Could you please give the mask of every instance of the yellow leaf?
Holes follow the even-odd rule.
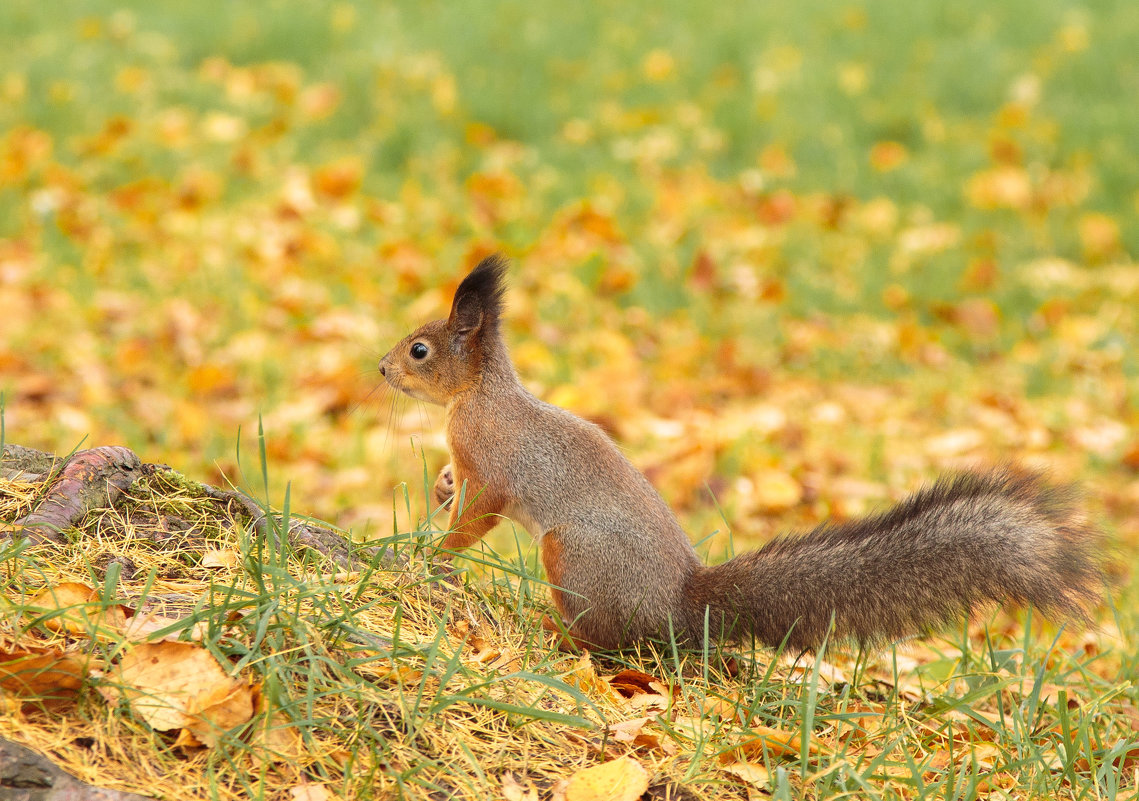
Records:
[[[786,472],[776,469],[765,469],[755,474],[753,478],[753,488],[750,504],[765,512],[776,512],[788,510],[799,504],[802,499],[803,490],[800,484]]]
[[[983,433],[976,429],[970,428],[959,428],[931,437],[926,441],[925,450],[931,456],[941,458],[956,456],[969,452],[981,446],[985,440]]]
[[[505,801],[538,801],[538,794],[536,789],[531,782],[527,781],[525,786],[518,782],[513,773],[507,771],[501,776],[502,794]]]
[[[122,629],[122,633],[128,640],[139,642],[157,639],[172,641],[182,638],[183,631],[176,630],[159,638],[151,637],[155,632],[167,628],[179,620],[152,613],[137,614],[128,621]],[[204,621],[199,621],[190,628],[189,639],[200,642],[204,637],[209,625]]]
[[[654,82],[661,82],[671,78],[675,71],[675,58],[666,50],[658,48],[651,51],[646,55],[642,63],[642,72],[647,79]]]
[[[641,764],[631,757],[622,757],[606,763],[581,770],[570,778],[565,793],[566,801],[634,801],[640,798],[649,787],[649,775]]]
[[[847,95],[854,96],[862,94],[867,88],[869,81],[869,76],[867,66],[861,63],[846,62],[837,67],[837,81],[840,87]]]
[[[74,657],[57,650],[36,650],[14,649],[0,653],[0,692],[29,699],[55,701],[72,698],[83,683],[87,671],[85,665]]]
[[[601,696],[613,699],[621,699],[618,694],[607,681],[599,676],[587,650],[578,659],[574,667],[565,677],[567,682],[593,697]]]
[[[237,682],[229,686],[219,683],[201,693],[189,704],[187,711],[191,713],[191,718],[186,727],[198,740],[207,745],[214,746],[225,732],[250,720],[253,713],[252,688],[244,682]]]
[[[966,184],[965,192],[968,200],[974,207],[985,210],[999,208],[1026,209],[1032,200],[1032,184],[1027,171],[1023,167],[1008,165],[979,172],[973,175]]]
[[[644,727],[650,719],[649,717],[642,717],[619,722],[610,725],[608,729],[614,740],[618,742],[633,743]]]
[[[736,776],[745,782],[760,788],[766,787],[770,782],[770,773],[763,765],[753,762],[736,761],[724,766],[723,770]]]
[[[314,171],[312,179],[313,185],[317,193],[326,197],[337,200],[346,198],[355,192],[361,184],[364,168],[362,159],[358,156],[345,156],[318,168]]]
[[[801,751],[801,742],[799,733],[765,726],[753,726],[750,730],[752,736],[748,739],[743,741],[736,747],[735,752],[746,761],[752,757],[761,757],[765,751],[775,756],[790,755],[799,755]],[[808,745],[808,754],[816,754],[818,749],[815,742],[811,741]],[[724,755],[730,760],[732,752]]]
[[[191,739],[213,745],[219,733],[249,720],[252,715],[252,692],[247,684],[230,676],[209,651],[197,645],[176,642],[135,645],[121,660],[116,675],[119,687],[100,690],[108,700],[125,699],[134,711],[153,728],[163,731],[188,728],[193,736],[182,735],[184,744]]]
[[[262,760],[277,762],[297,762],[304,753],[303,740],[299,731],[286,714],[278,709],[271,712],[263,718],[249,736],[250,744]],[[270,711],[269,702],[259,687],[253,687],[253,706],[256,714],[263,714]]]
[[[318,783],[309,783],[308,782],[290,788],[289,794],[292,801],[334,801],[337,797],[327,789],[325,785]]]
[[[1084,256],[1089,262],[1097,263],[1121,254],[1120,233],[1119,223],[1113,218],[1103,213],[1088,213],[1081,216],[1077,225],[1078,234]]]
[[[240,560],[240,554],[237,550],[231,549],[223,549],[211,548],[203,553],[202,559],[200,563],[201,567],[208,568],[231,568],[236,566]]]
[[[121,630],[126,624],[125,613],[121,605],[104,605],[99,599],[98,593],[92,588],[76,582],[65,582],[43,591],[29,602],[29,612],[38,616],[48,614],[53,615],[42,622],[44,626],[53,631],[77,635],[93,634],[113,637],[112,630]]]

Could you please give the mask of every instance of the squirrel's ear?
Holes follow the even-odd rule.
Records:
[[[473,336],[480,332],[496,329],[502,309],[505,286],[505,273],[508,267],[508,260],[498,253],[482,260],[460,284],[455,294],[448,323],[453,343],[460,347],[465,346]]]

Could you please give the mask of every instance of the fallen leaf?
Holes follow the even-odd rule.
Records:
[[[733,719],[742,708],[738,699],[731,699],[714,696],[709,696],[704,699],[702,706],[703,714],[720,718],[724,720]]]
[[[579,771],[569,778],[565,794],[566,801],[635,801],[648,789],[649,775],[641,764],[634,759],[627,756]]]
[[[324,784],[318,783],[309,783],[307,782],[290,788],[289,792],[290,798],[294,801],[332,801],[337,797],[330,792]]]
[[[808,680],[815,672],[816,658],[810,655],[803,655],[793,661],[788,671],[789,680],[794,681]],[[849,684],[849,679],[843,670],[834,664],[824,660],[818,660],[818,666],[817,673],[820,680],[828,684]],[[784,657],[785,661],[790,661],[789,657]]]
[[[979,209],[989,210],[999,208],[1022,209],[1028,206],[1032,198],[1032,184],[1028,173],[1023,167],[1006,165],[979,172],[973,175],[966,184],[965,192],[969,203]]]
[[[0,652],[0,692],[17,696],[28,701],[60,701],[74,698],[85,679],[88,666],[76,658],[56,649],[38,651],[19,649]]]
[[[803,488],[789,473],[775,469],[765,469],[752,476],[754,491],[749,505],[763,512],[779,512],[789,510],[801,502],[803,495]]]
[[[599,676],[588,651],[584,651],[576,662],[574,667],[565,677],[566,681],[588,695],[597,696],[602,696],[613,699],[620,699],[620,696],[609,683]]]
[[[765,751],[771,755],[780,756],[786,755],[797,756],[801,753],[801,741],[799,733],[765,726],[753,726],[749,731],[751,736],[737,745],[732,751],[726,752],[722,758],[726,761],[736,760],[749,761],[754,757],[762,757]],[[807,753],[812,756],[818,752],[817,743],[813,740],[808,743]]]
[[[770,773],[763,765],[753,762],[736,761],[722,766],[723,770],[759,788],[766,788],[770,783]]]
[[[413,684],[422,680],[423,672],[406,665],[390,662],[384,665],[376,665],[372,673],[374,681],[389,682],[400,684]]]
[[[649,717],[642,717],[619,722],[609,725],[608,730],[616,742],[632,743],[641,732],[650,719]]]
[[[319,167],[314,171],[312,179],[314,187],[317,193],[329,198],[338,200],[346,198],[359,188],[364,171],[364,165],[359,156],[353,155],[340,158],[334,161]]]
[[[976,448],[983,444],[985,440],[984,434],[976,429],[968,428],[959,428],[931,437],[926,441],[925,450],[931,457],[942,458],[960,455]]]
[[[1092,212],[1081,215],[1076,226],[1085,259],[1091,263],[1098,263],[1117,256],[1121,253],[1120,228],[1118,222],[1110,216],[1099,212]]]
[[[656,711],[664,711],[669,708],[671,701],[671,697],[663,692],[665,688],[661,688],[662,692],[654,693],[640,693],[630,698],[626,703],[627,708],[634,711],[647,712],[651,710]]]
[[[562,779],[554,783],[550,790],[550,801],[566,801],[567,795],[567,790],[570,779]]]
[[[873,739],[881,730],[886,717],[886,709],[884,704],[867,701],[852,704],[842,715],[842,723],[838,735],[840,739],[850,739],[860,743]]]
[[[236,549],[221,549],[213,548],[205,551],[202,556],[200,566],[206,568],[231,568],[236,566],[240,561],[241,555]]]
[[[125,699],[133,711],[153,728],[162,731],[187,729],[180,737],[181,744],[215,744],[219,733],[248,721],[253,713],[252,689],[244,682],[230,676],[209,651],[197,645],[178,642],[137,644],[123,656],[114,675],[119,685],[101,688],[100,692],[110,701]]]
[[[198,695],[186,709],[190,714],[190,719],[185,728],[200,742],[209,746],[216,746],[220,737],[226,732],[249,721],[253,714],[253,690],[246,682],[239,682],[227,688],[220,683]]]
[[[536,789],[532,783],[527,781],[525,786],[518,782],[512,773],[508,771],[501,776],[502,793],[504,801],[538,801],[538,794]]]
[[[904,145],[895,141],[882,141],[875,144],[871,149],[869,159],[872,167],[881,172],[889,172],[903,165],[909,159],[909,154]]]
[[[154,633],[167,628],[179,622],[179,620],[152,613],[142,613],[130,618],[125,624],[122,630],[123,635],[129,640],[134,642],[151,641],[176,641],[182,637],[183,631],[176,629],[158,638],[153,637]],[[189,640],[199,643],[205,636],[209,625],[204,621],[198,621],[189,627]]]
[[[63,582],[40,593],[28,603],[28,612],[44,618],[42,622],[45,628],[56,632],[77,635],[113,636],[115,632],[122,630],[126,623],[126,615],[123,607],[117,604],[107,605],[102,602],[97,591],[81,583]]]
[[[627,744],[639,748],[662,751],[667,754],[672,755],[678,752],[678,746],[669,739],[665,739],[654,733],[644,731],[644,727],[652,720],[648,716],[610,724],[608,730],[614,741]]]
[[[623,696],[629,698],[640,693],[657,693],[662,684],[659,679],[642,671],[627,669],[606,678],[611,687]]]

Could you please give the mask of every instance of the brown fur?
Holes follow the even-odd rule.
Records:
[[[495,256],[481,262],[458,287],[449,320],[430,322],[404,339],[379,362],[390,385],[416,398],[445,405],[447,438],[453,461],[441,472],[434,491],[441,502],[452,491],[464,500],[452,502],[444,549],[464,548],[476,542],[505,514],[526,527],[538,540],[554,600],[576,644],[615,649],[647,636],[700,642],[706,631],[714,641],[755,639],[773,647],[785,641],[794,649],[817,648],[834,623],[834,636],[874,645],[942,626],[988,603],[1029,603],[1059,618],[1082,620],[1100,595],[1099,534],[1080,519],[1068,493],[1047,484],[1039,474],[1011,468],[947,477],[884,513],[842,525],[824,525],[803,536],[783,537],[713,568],[703,566],[671,511],[645,478],[598,427],[532,396],[518,382],[499,331],[506,261]],[[428,355],[415,359],[413,348],[425,344]]]

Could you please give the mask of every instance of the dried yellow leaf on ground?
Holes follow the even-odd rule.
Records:
[[[588,651],[585,651],[578,659],[574,667],[565,677],[566,681],[588,695],[595,697],[601,696],[619,701],[621,697],[606,680],[599,676],[595,666]]]
[[[105,605],[101,602],[97,591],[83,584],[74,582],[63,582],[40,593],[28,603],[28,612],[38,617],[47,615],[42,624],[51,631],[76,635],[83,635],[93,632],[105,636],[122,629],[126,621],[125,613],[120,605]]]
[[[619,722],[609,725],[608,730],[615,740],[619,742],[632,743],[641,732],[641,731],[651,718],[646,717],[642,717]]]
[[[748,783],[760,788],[765,787],[770,783],[770,773],[763,765],[753,762],[742,762],[733,762],[723,766],[723,770],[739,778]]]
[[[220,549],[214,548],[204,552],[200,563],[203,568],[231,568],[237,565],[241,557],[239,552],[234,549]]]
[[[645,726],[650,722],[650,717],[640,717],[612,724],[608,728],[608,732],[616,742],[629,744],[635,747],[660,750],[667,754],[671,755],[679,752],[676,744],[653,733],[644,731]]]
[[[304,744],[300,733],[288,716],[278,709],[263,717],[250,734],[249,741],[255,753],[263,760],[278,762],[297,762],[304,754]],[[270,705],[260,687],[253,687],[253,705],[255,714],[263,714],[269,711]]]
[[[57,701],[73,698],[83,683],[87,670],[83,662],[58,650],[33,651],[16,648],[0,654],[0,689],[3,693],[18,696],[23,699],[42,701]]]
[[[761,512],[775,512],[789,510],[801,502],[803,493],[802,487],[789,473],[776,469],[766,469],[758,472],[752,479],[754,487],[751,503]]]
[[[208,744],[215,742],[218,734],[250,719],[253,709],[251,689],[242,681],[232,678],[209,651],[196,645],[176,641],[137,645],[124,656],[113,676],[120,686],[101,691],[110,701],[125,697],[132,709],[152,727],[162,731],[189,728],[191,735],[182,739],[183,744],[194,745],[194,740]]]
[[[648,789],[649,781],[648,773],[640,763],[630,757],[622,757],[606,763],[581,770],[570,778],[565,793],[566,801],[635,801]]]
[[[187,711],[191,713],[191,718],[184,731],[190,732],[199,743],[211,746],[216,745],[221,735],[232,728],[242,725],[251,719],[253,712],[253,700],[251,687],[243,681],[228,687],[220,683],[200,694],[189,706]]]
[[[289,790],[289,796],[292,801],[334,801],[337,797],[322,784],[316,783],[305,783],[294,787]]]
[[[122,632],[128,640],[138,642],[150,640],[171,641],[178,640],[183,635],[183,630],[175,630],[156,638],[154,634],[179,622],[179,620],[152,613],[137,614],[126,622]],[[190,626],[189,639],[198,643],[203,639],[208,629],[206,621],[200,621]]]
[[[503,798],[507,801],[538,801],[538,795],[537,790],[531,782],[527,781],[525,785],[521,784],[515,777],[514,774],[508,771],[502,775],[501,780]]]
[[[764,751],[776,756],[789,755],[799,755],[801,751],[801,740],[798,732],[790,731],[763,726],[753,726],[751,730],[751,737],[743,741],[734,749],[734,753],[747,759],[753,757],[762,757]],[[808,743],[808,754],[816,754],[818,749],[813,741]],[[734,759],[731,751],[724,757]]]

